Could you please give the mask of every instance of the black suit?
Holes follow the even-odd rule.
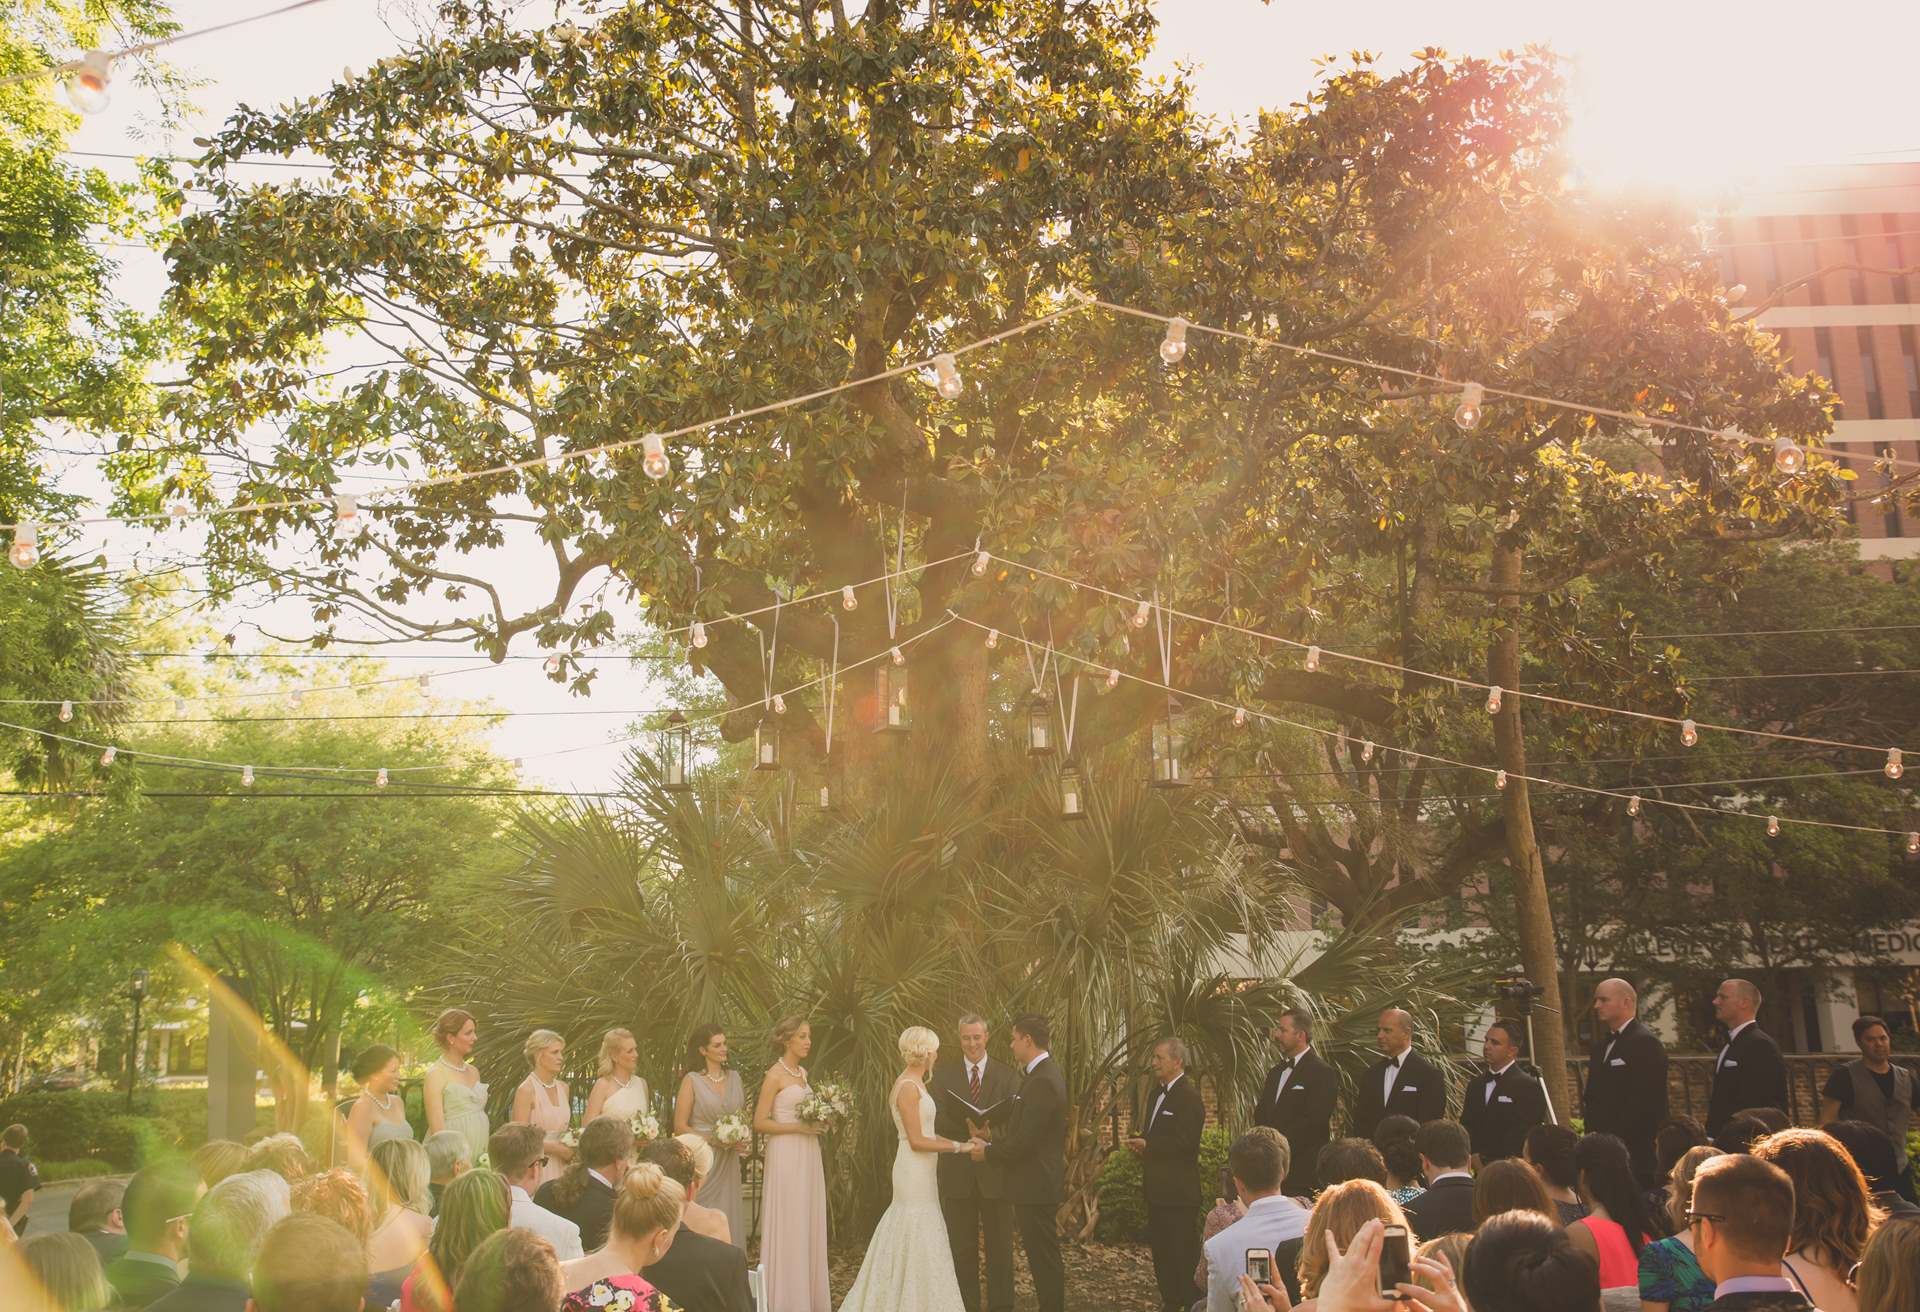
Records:
[[[1718,1059],[1713,1079],[1706,1130],[1713,1137],[1736,1112],[1754,1107],[1773,1107],[1785,1112],[1789,1110],[1786,1069],[1778,1044],[1753,1022],[1741,1030]]]
[[[248,1284],[190,1274],[176,1289],[149,1305],[149,1312],[245,1312],[250,1297]]]
[[[102,1264],[103,1268],[126,1252],[129,1240],[124,1233],[110,1233],[102,1231],[81,1232],[82,1236],[94,1249]]]
[[[1809,1300],[1796,1291],[1775,1293],[1753,1292],[1733,1293],[1718,1298],[1708,1305],[1709,1312],[1817,1312]]]
[[[616,1191],[589,1174],[582,1193],[570,1203],[561,1202],[554,1190],[564,1177],[542,1184],[534,1195],[534,1202],[576,1224],[579,1228],[583,1252],[594,1252],[605,1244],[610,1228]]]
[[[1668,1117],[1668,1056],[1660,1039],[1636,1017],[1615,1036],[1602,1028],[1591,1048],[1583,1103],[1586,1132],[1614,1134],[1626,1144],[1641,1183],[1653,1184],[1658,1173],[1653,1142],[1655,1131]]]
[[[1465,1174],[1440,1178],[1402,1207],[1418,1242],[1457,1232],[1471,1233],[1475,1228],[1474,1207],[1475,1180]]]
[[[1163,1090],[1155,1085],[1143,1109],[1144,1128],[1136,1128],[1136,1137],[1143,1139],[1143,1193],[1148,1215],[1148,1234],[1163,1308],[1185,1310],[1200,1292],[1194,1281],[1200,1251],[1198,1230],[1202,1197],[1198,1172],[1198,1155],[1205,1118],[1204,1102],[1193,1079],[1183,1073]]]
[[[1005,1192],[1004,1167],[994,1162],[975,1163],[967,1155],[949,1154],[940,1156],[937,1167],[941,1202],[965,1312],[981,1312],[980,1249],[986,1247],[987,1312],[1014,1312],[1015,1292],[1012,1246],[1013,1212]],[[972,1097],[965,1060],[939,1064],[928,1081],[936,1104],[935,1134],[960,1142],[970,1139],[965,1110],[953,1099],[957,1096],[984,1108],[1017,1095],[1020,1079],[1015,1069],[990,1056],[982,1061],[980,1097]],[[1010,1116],[1001,1122],[1003,1131],[1010,1123]]]
[[[746,1255],[740,1247],[689,1230],[681,1225],[666,1256],[647,1267],[644,1276],[684,1312],[754,1312]]]
[[[1021,1238],[1035,1286],[1039,1312],[1065,1312],[1064,1267],[1061,1257],[1056,1214],[1064,1193],[1064,1153],[1067,1111],[1067,1089],[1058,1065],[1045,1054],[1021,1082],[1019,1110],[1008,1131],[989,1144],[985,1160],[1005,1167],[1005,1195],[1015,1207]]]
[[[1459,1119],[1470,1135],[1473,1152],[1485,1163],[1500,1159],[1520,1157],[1527,1132],[1547,1120],[1547,1101],[1539,1079],[1522,1069],[1522,1063],[1515,1062],[1499,1077],[1489,1071],[1476,1078],[1466,1089]]]
[[[1337,1072],[1309,1046],[1291,1065],[1284,1061],[1271,1069],[1255,1107],[1254,1124],[1275,1129],[1287,1139],[1290,1149],[1290,1167],[1281,1191],[1289,1197],[1308,1197],[1317,1190],[1316,1162],[1318,1153],[1330,1139],[1330,1124],[1336,1105],[1339,1082]],[[1279,1087],[1283,1071],[1290,1071],[1284,1091]]]
[[[1399,1114],[1409,1116],[1419,1123],[1444,1118],[1446,1113],[1446,1088],[1441,1070],[1411,1048],[1403,1054],[1390,1099],[1383,1096],[1388,1059],[1384,1057],[1369,1066],[1361,1078],[1358,1101],[1359,1107],[1352,1130],[1354,1135],[1370,1139],[1379,1122],[1388,1115]]]
[[[105,1268],[105,1275],[119,1298],[117,1306],[129,1309],[145,1308],[180,1286],[180,1277],[176,1269],[151,1261],[124,1254]]]

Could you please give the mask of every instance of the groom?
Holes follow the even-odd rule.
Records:
[[[974,1161],[1006,1166],[1006,1197],[1014,1204],[1022,1242],[1037,1294],[1038,1312],[1065,1312],[1064,1273],[1057,1228],[1057,1211],[1063,1195],[1067,1094],[1064,1078],[1047,1051],[1050,1035],[1046,1018],[1030,1012],[1013,1022],[1009,1048],[1024,1077],[1019,1091],[1020,1109],[1009,1130],[973,1151]]]
[[[939,1193],[965,1312],[981,1312],[980,1251],[983,1236],[986,1247],[987,1312],[1014,1312],[1015,1296],[1012,1245],[1012,1209],[1006,1198],[1003,1167],[970,1161],[955,1155],[942,1155],[938,1161]],[[962,1143],[975,1136],[970,1117],[957,1099],[985,1109],[1016,1095],[1020,1076],[1003,1062],[987,1057],[988,1025],[980,1015],[963,1015],[957,1029],[962,1060],[938,1065],[929,1080],[937,1104],[935,1133]],[[1009,1119],[1005,1111],[995,1119],[1004,1127]]]

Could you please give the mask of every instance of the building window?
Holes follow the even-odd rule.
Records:
[[[1855,330],[1861,359],[1862,381],[1867,418],[1877,420],[1885,417],[1883,400],[1878,376],[1872,329],[1862,325]]]
[[[1890,539],[1902,536],[1899,497],[1894,487],[1894,469],[1890,463],[1883,476],[1884,485],[1881,498],[1884,514],[1884,535]],[[1890,446],[1882,449],[1881,455],[1890,462],[1895,458],[1895,450]]]
[[[1902,325],[1899,330],[1903,367],[1908,398],[1909,417],[1920,419],[1920,344],[1916,340],[1916,329],[1911,325]]]
[[[1854,266],[1849,272],[1848,282],[1849,302],[1855,305],[1868,304],[1868,297],[1863,269],[1867,262],[1859,236],[1856,217],[1850,214],[1842,216],[1842,231],[1846,238],[1847,260]]]
[[[1807,253],[1809,275],[1818,275],[1821,266],[1818,245],[1815,233],[1815,220],[1809,216],[1803,216],[1799,222],[1800,233]],[[1826,304],[1823,276],[1809,276],[1806,286],[1810,305],[1821,306]]]
[[[1886,264],[1889,269],[1904,269],[1907,265],[1902,256],[1903,242],[1897,234],[1902,230],[1898,216],[1885,213],[1882,217],[1882,229],[1886,236]],[[1909,280],[1905,274],[1899,274],[1893,278],[1893,291],[1895,304],[1912,304],[1912,299]],[[1920,408],[1914,414],[1920,417]]]
[[[1759,243],[1754,247],[1760,274],[1761,284],[1758,290],[1761,297],[1769,295],[1780,286],[1781,280],[1775,224],[1774,219],[1770,216],[1760,218],[1758,230],[1760,235]]]

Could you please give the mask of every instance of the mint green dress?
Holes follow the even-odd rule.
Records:
[[[450,1078],[443,1088],[443,1109],[445,1128],[463,1135],[469,1143],[473,1161],[477,1164],[486,1152],[491,1131],[486,1109],[488,1086],[482,1081],[470,1087]]]

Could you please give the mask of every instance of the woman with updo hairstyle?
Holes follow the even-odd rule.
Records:
[[[562,1312],[593,1312],[609,1306],[630,1306],[637,1312],[662,1312],[666,1305],[663,1295],[639,1273],[665,1256],[681,1222],[687,1196],[684,1188],[655,1163],[641,1162],[628,1169],[615,1198],[610,1232],[604,1246],[587,1256],[562,1264],[563,1285],[571,1291],[561,1303]]]
[[[739,1072],[728,1069],[729,1047],[724,1027],[712,1022],[695,1027],[685,1055],[685,1071],[675,1097],[673,1127],[675,1136],[699,1135],[710,1148],[713,1162],[697,1192],[696,1203],[725,1217],[729,1234],[746,1237],[746,1221],[740,1164],[751,1153],[751,1135],[734,1145],[721,1145],[712,1137],[721,1118],[743,1114],[746,1107],[743,1082]]]
[[[478,1042],[476,1022],[471,1014],[458,1008],[443,1011],[433,1025],[431,1035],[442,1054],[426,1072],[423,1094],[428,1136],[448,1129],[462,1134],[468,1140],[470,1160],[477,1161],[486,1153],[491,1130],[486,1110],[489,1089],[468,1059]]]
[[[804,1061],[811,1051],[811,1028],[803,1016],[787,1016],[775,1024],[771,1037],[776,1059],[763,1078],[753,1120],[753,1131],[766,1137],[761,1213],[763,1282],[768,1306],[786,1312],[831,1312],[827,1248],[826,1186],[819,1136],[826,1132],[823,1126],[802,1120],[797,1109],[812,1094]]]
[[[597,1078],[590,1091],[582,1121],[583,1125],[603,1115],[614,1116],[629,1120],[652,1104],[648,1082],[637,1074],[639,1055],[636,1041],[631,1031],[624,1028],[614,1028],[607,1031],[600,1046],[597,1058]]]
[[[246,1145],[230,1140],[210,1140],[193,1152],[190,1159],[192,1167],[206,1188],[210,1189],[220,1181],[244,1169],[250,1152]]]
[[[1479,1228],[1466,1249],[1459,1286],[1473,1312],[1600,1312],[1602,1305],[1598,1264],[1593,1257],[1575,1248],[1565,1230],[1531,1211],[1520,1211],[1492,1217]]]
[[[1424,1192],[1420,1158],[1416,1143],[1419,1123],[1409,1116],[1395,1114],[1381,1118],[1372,1135],[1372,1142],[1384,1161],[1388,1176],[1385,1186],[1395,1203],[1404,1205]]]
[[[705,1138],[698,1134],[680,1134],[672,1138],[685,1149],[693,1172],[693,1178],[689,1190],[689,1198],[683,1222],[688,1229],[724,1243],[733,1243],[729,1222],[724,1213],[701,1204],[697,1201],[702,1184],[709,1178],[714,1168],[715,1153]]]
[[[358,1054],[350,1070],[360,1089],[346,1116],[347,1162],[356,1169],[363,1169],[373,1149],[391,1139],[413,1139],[413,1130],[406,1117],[404,1099],[399,1093],[400,1063],[397,1051],[385,1045],[372,1045]]]
[[[536,1029],[526,1039],[523,1050],[531,1068],[530,1074],[515,1091],[510,1122],[533,1126],[545,1135],[542,1151],[547,1160],[540,1168],[539,1184],[556,1179],[572,1159],[575,1151],[562,1139],[571,1125],[571,1101],[567,1082],[559,1077],[564,1064],[564,1038],[551,1029]]]

